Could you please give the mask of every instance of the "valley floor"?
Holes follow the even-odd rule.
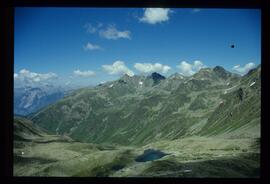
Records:
[[[260,169],[260,156],[259,139],[245,138],[232,139],[218,138],[213,137],[209,138],[205,137],[190,137],[181,139],[160,141],[146,145],[141,147],[100,145],[94,144],[76,142],[56,136],[51,136],[47,135],[38,139],[26,140],[16,140],[14,143],[14,176],[57,176],[104,177],[186,177],[190,178],[197,177],[223,177],[235,178],[248,177],[259,177]],[[142,162],[136,162],[135,158],[142,154],[146,149],[155,149],[169,154],[157,160]]]

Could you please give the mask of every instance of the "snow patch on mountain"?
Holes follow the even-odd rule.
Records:
[[[232,89],[238,86],[237,84],[236,86],[234,86],[230,88],[225,89],[224,94],[226,94]]]
[[[250,87],[254,85],[256,82],[252,82],[250,85]]]

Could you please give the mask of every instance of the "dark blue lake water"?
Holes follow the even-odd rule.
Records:
[[[144,153],[136,158],[135,157],[135,161],[139,162],[143,162],[156,160],[161,158],[169,154],[163,152],[159,150],[149,149],[148,149],[144,151]]]

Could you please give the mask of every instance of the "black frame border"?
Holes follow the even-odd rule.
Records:
[[[1,167],[1,174],[7,183],[63,183],[135,183],[149,182],[158,183],[187,183],[191,184],[220,183],[241,183],[245,184],[254,183],[262,183],[266,182],[268,172],[266,168],[269,164],[267,149],[267,140],[269,124],[267,122],[267,105],[269,101],[269,96],[270,92],[268,86],[269,79],[267,77],[267,71],[269,67],[269,38],[269,21],[267,17],[270,17],[269,9],[270,5],[266,0],[177,0],[98,0],[40,0],[14,0],[6,1],[2,1],[0,18],[1,18],[1,43],[3,40],[3,51],[1,54],[0,79],[2,85],[0,107],[0,121],[2,124],[0,130],[1,143],[0,156],[2,162]],[[261,41],[262,47],[261,52],[262,62],[261,60],[262,72],[262,99],[261,131],[262,135],[261,142],[261,177],[257,179],[251,179],[247,178],[243,179],[227,179],[223,178],[219,179],[203,178],[181,179],[183,178],[75,178],[51,177],[47,178],[43,177],[13,177],[13,87],[14,83],[13,79],[14,67],[14,17],[15,7],[103,7],[130,7],[134,8],[145,7],[161,7],[184,8],[240,8],[261,9],[261,17],[262,28]]]

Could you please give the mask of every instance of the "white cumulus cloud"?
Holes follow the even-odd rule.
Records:
[[[18,74],[16,73],[14,73],[14,78],[15,80],[19,80],[31,82],[40,82],[48,80],[57,78],[58,77],[57,74],[51,72],[47,73],[42,73],[44,74],[40,73],[32,72],[28,70],[24,69],[20,70]]]
[[[89,71],[91,70],[85,71],[76,70],[72,72],[74,73],[73,74],[76,76],[83,77],[90,77],[95,76],[95,72],[93,71]]]
[[[243,75],[247,73],[248,73],[249,70],[255,68],[256,65],[254,63],[250,62],[251,63],[248,63],[242,67],[239,65],[234,66],[232,69],[233,71],[239,74]]]
[[[83,47],[85,51],[94,50],[101,50],[102,48],[98,45],[93,44],[89,42]]]
[[[154,73],[152,72],[166,73],[172,68],[166,65],[163,65],[159,63],[151,64],[153,63],[135,63],[134,67],[139,71],[143,73]]]
[[[107,28],[99,31],[99,35],[104,38],[108,39],[115,40],[122,38],[125,39],[131,39],[131,32],[127,30],[123,31],[116,30],[118,29],[113,25],[109,25]]]
[[[197,60],[195,60],[193,66],[193,70],[197,72],[198,71],[202,68],[206,67],[201,61]]]
[[[193,75],[194,74],[200,70],[201,68],[205,68],[206,67],[201,61],[197,60],[192,63],[194,64],[191,64],[185,61],[182,61],[178,66],[177,64],[177,68],[181,69],[180,70],[180,74],[187,76]]]
[[[142,16],[139,20],[142,22],[148,23],[150,24],[154,24],[164,22],[169,20],[169,13],[172,12],[169,8],[146,8],[144,12],[143,18]]]
[[[121,75],[126,74],[130,76],[133,76],[134,74],[134,72],[127,67],[123,61],[118,61],[120,60],[116,61],[111,65],[102,65],[103,70],[107,72],[108,74],[113,75]]]

